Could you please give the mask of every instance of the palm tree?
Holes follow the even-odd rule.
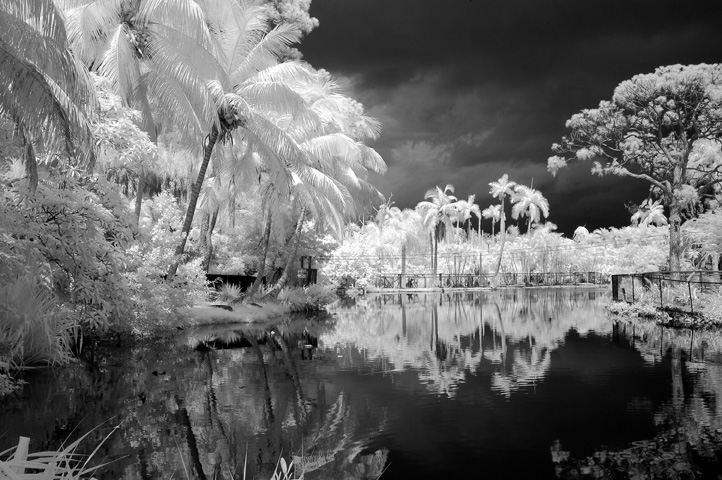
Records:
[[[205,125],[216,121],[216,107],[209,92],[205,87],[206,78],[219,77],[219,67],[212,54],[217,51],[216,38],[211,32],[213,10],[203,9],[192,0],[176,0],[172,2],[161,2],[149,0],[109,1],[103,0],[64,0],[68,22],[68,35],[72,49],[89,68],[110,80],[116,93],[122,98],[125,104],[141,112],[141,125],[155,144],[160,131],[175,127],[184,133],[183,138],[190,140],[200,137]],[[135,213],[139,219],[146,174],[145,167],[139,166]],[[217,7],[217,2],[207,2],[209,8]]]
[[[653,202],[651,199],[645,199],[637,210],[632,216],[630,220],[633,225],[647,226],[651,224],[659,226],[668,224],[667,218],[664,214],[664,208],[659,200]]]
[[[36,148],[47,154],[62,151],[71,161],[79,157],[84,166],[93,166],[93,140],[88,121],[97,107],[93,85],[87,73],[70,51],[63,14],[52,0],[1,0],[0,5],[0,86],[0,115],[10,117],[25,148],[24,162],[30,190],[34,192],[38,182]]]
[[[451,220],[455,215],[455,208],[453,204],[456,202],[457,198],[450,193],[454,193],[454,186],[448,183],[443,190],[438,186],[428,190],[425,194],[425,198],[431,201],[421,201],[415,208],[422,216],[424,225],[429,229],[433,254],[432,257],[432,267],[434,279],[436,277],[438,269],[438,243],[444,236],[446,228],[451,225]]]
[[[471,194],[467,200],[459,200],[455,203],[455,207],[457,214],[456,221],[464,225],[466,229],[466,235],[468,241],[470,230],[470,220],[473,213],[480,221],[482,216],[479,206],[475,202],[475,195]],[[481,231],[481,223],[479,223],[479,231]]]
[[[491,219],[492,223],[492,227],[491,234],[492,238],[495,239],[495,232],[494,228],[496,223],[500,220],[501,216],[501,205],[491,205],[484,209],[481,213],[484,218]]]
[[[217,57],[223,76],[206,83],[216,106],[216,119],[210,124],[210,131],[203,143],[203,157],[195,184],[191,193],[181,233],[181,239],[175,251],[177,259],[169,268],[168,277],[175,275],[181,255],[183,254],[207,168],[216,143],[229,141],[237,131],[242,131],[243,137],[236,141],[245,142],[252,152],[262,152],[269,158],[273,158],[280,169],[295,163],[306,163],[305,154],[291,137],[273,119],[284,116],[290,117],[292,122],[303,123],[308,121],[308,117],[302,114],[305,104],[303,98],[286,84],[292,79],[308,78],[312,75],[307,68],[295,62],[278,63],[278,53],[300,38],[300,32],[292,27],[280,25],[269,31],[264,9],[233,10],[223,18],[230,24],[216,27],[217,31],[239,33],[224,36]],[[234,13],[241,15],[244,23],[239,22]]]
[[[521,185],[517,185],[512,196],[512,218],[517,219],[520,217],[527,217],[528,221],[527,232],[529,232],[533,224],[540,221],[542,216],[545,218],[549,216],[549,205],[547,200],[539,191],[532,188]]]
[[[495,279],[499,275],[503,254],[506,230],[505,225],[505,211],[504,206],[506,196],[511,196],[514,192],[513,188],[516,186],[516,183],[508,180],[508,175],[504,174],[497,182],[490,182],[489,185],[491,186],[490,193],[494,198],[499,198],[500,202],[500,225],[501,241],[499,257],[495,273]]]

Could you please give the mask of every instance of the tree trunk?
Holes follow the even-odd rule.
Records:
[[[290,272],[295,260],[300,243],[301,232],[306,212],[306,208],[302,207],[299,216],[294,234],[292,252],[288,259],[282,274],[278,282],[263,296],[275,295],[284,287],[288,280]]]
[[[37,189],[39,178],[38,179],[37,162],[30,140],[25,139],[25,172],[28,179],[28,186],[30,193],[34,193]]]
[[[270,241],[270,236],[272,224],[270,205],[267,212],[266,224],[265,222],[263,240],[264,244],[262,257],[257,274],[257,276],[248,294],[248,298],[252,301],[258,289],[259,289],[266,271],[266,263]]]
[[[143,193],[145,187],[146,179],[146,175],[144,169],[141,167],[139,174],[135,203],[134,211],[136,222],[139,222],[141,212]]]
[[[406,286],[406,245],[407,244],[403,243],[401,249],[401,283],[400,288],[405,288]]]
[[[197,179],[193,186],[181,233],[181,239],[175,251],[175,258],[170,267],[167,275],[168,279],[172,278],[176,273],[181,259],[180,257],[184,252],[187,240],[191,227],[201,188],[214,146],[218,138],[218,132],[217,128],[214,124],[211,131],[204,146],[204,155],[202,164],[201,164]]]
[[[673,200],[670,206],[669,229],[670,240],[669,247],[669,267],[671,272],[680,272],[681,243],[680,227],[681,223],[680,207],[677,201]]]
[[[207,247],[207,235],[210,223],[210,214],[204,211],[202,214],[200,224],[200,229],[199,242],[198,246],[199,250],[205,254]]]
[[[213,213],[210,217],[208,226],[205,237],[205,241],[204,256],[201,264],[201,268],[208,274],[213,255],[213,247],[212,236],[217,219],[219,210],[217,206]]]
[[[501,205],[500,232],[500,251],[494,278],[495,282],[498,278],[502,261],[505,239],[505,222],[504,203],[504,199],[502,196]]]

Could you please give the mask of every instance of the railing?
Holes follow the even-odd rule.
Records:
[[[383,274],[378,277],[374,286],[385,289],[413,289],[439,287],[446,288],[476,288],[489,286],[495,276],[494,274],[437,274],[439,275],[411,273],[412,274]],[[499,286],[541,286],[587,284],[601,284],[608,283],[609,277],[597,272],[556,272],[552,273],[500,273],[498,279]]]
[[[693,313],[702,305],[704,295],[710,295],[719,296],[722,292],[722,272],[708,271],[683,271],[675,272],[661,271],[630,274],[620,274],[612,275],[612,300],[630,303],[646,302],[656,305],[663,309],[672,307]]]

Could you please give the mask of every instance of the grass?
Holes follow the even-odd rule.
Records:
[[[39,283],[37,274],[30,272],[0,287],[0,361],[10,363],[10,367],[32,364],[48,364],[65,363],[70,360],[71,323],[57,311],[55,297],[49,289]]]
[[[93,430],[87,433],[74,442],[58,451],[49,451],[29,453],[29,447],[30,439],[26,437],[20,437],[18,445],[0,453],[0,480],[47,480],[64,479],[69,480],[91,478],[93,473],[108,463],[95,466],[89,466],[90,461],[98,451],[104,442],[119,426],[115,426],[111,431],[96,447],[90,455],[81,455],[77,453],[78,446]]]

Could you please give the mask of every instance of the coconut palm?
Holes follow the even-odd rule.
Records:
[[[501,220],[501,205],[491,205],[484,209],[481,213],[484,218],[491,219],[492,223],[492,227],[491,234],[492,238],[494,238],[495,232],[494,228],[496,223]]]
[[[430,231],[430,239],[433,253],[432,258],[432,267],[434,278],[436,277],[438,266],[438,242],[444,237],[445,231],[451,224],[451,219],[455,217],[456,212],[453,204],[456,202],[457,198],[450,193],[454,193],[454,186],[448,183],[443,190],[437,186],[426,191],[425,196],[430,201],[422,201],[416,206],[416,210],[422,215],[423,221],[423,225]]]
[[[169,268],[168,276],[172,277],[176,271],[190,231],[202,184],[216,143],[229,142],[235,134],[237,141],[246,143],[251,152],[263,152],[267,157],[275,160],[275,168],[283,169],[288,165],[296,163],[307,163],[305,154],[291,137],[273,120],[285,116],[298,123],[308,122],[308,118],[301,112],[306,106],[302,97],[286,84],[292,79],[311,76],[310,70],[296,62],[278,63],[278,54],[300,38],[300,32],[292,27],[280,25],[269,31],[265,10],[257,8],[235,8],[229,3],[230,11],[221,18],[229,23],[214,27],[215,31],[234,34],[222,36],[216,59],[223,75],[205,83],[216,105],[216,119],[209,124],[210,130],[203,143],[203,158],[190,197],[181,234],[181,239],[175,251],[178,259]]]
[[[68,22],[68,36],[73,50],[89,68],[110,80],[116,93],[122,98],[125,104],[141,112],[141,126],[155,143],[159,132],[173,128],[179,129],[189,141],[200,137],[207,124],[216,121],[216,106],[205,84],[207,78],[219,77],[219,67],[212,54],[217,51],[217,38],[212,31],[214,10],[221,3],[212,1],[204,3],[205,10],[191,0],[176,0],[169,3],[151,0],[108,1],[104,0],[62,0]],[[139,166],[135,213],[139,217],[146,175],[145,166]]]
[[[465,226],[467,239],[468,241],[470,230],[470,220],[473,213],[480,221],[482,216],[481,213],[480,208],[475,202],[475,195],[468,195],[468,200],[459,200],[455,202],[456,216],[455,221]],[[479,229],[481,232],[481,224],[479,224]]]
[[[63,153],[70,159],[82,159],[81,164],[92,165],[92,134],[89,127],[88,118],[93,116],[97,104],[92,83],[86,71],[70,51],[63,14],[52,0],[0,0],[0,7],[0,90],[0,115],[9,117],[15,125],[25,150],[25,168],[31,191],[36,188],[38,180],[36,153]]]
[[[630,220],[633,225],[647,226],[651,224],[658,226],[669,224],[664,213],[664,208],[659,200],[653,201],[650,199],[645,199],[637,210],[632,216]]]
[[[490,193],[494,198],[498,198],[500,201],[500,227],[501,241],[499,257],[495,273],[495,279],[499,274],[503,255],[505,239],[506,239],[505,216],[505,211],[504,207],[505,203],[505,197],[513,195],[516,183],[508,179],[508,175],[504,174],[498,181],[488,183],[491,186]]]
[[[521,217],[528,217],[528,222],[527,231],[528,233],[534,223],[540,221],[542,217],[546,218],[549,214],[549,205],[547,199],[538,190],[522,185],[517,185],[512,196],[512,218],[517,219]]]

